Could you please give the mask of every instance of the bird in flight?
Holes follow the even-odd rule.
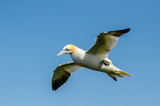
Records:
[[[113,80],[117,81],[117,76],[120,77],[131,76],[131,75],[121,70],[113,65],[111,60],[108,57],[108,55],[111,50],[111,49],[115,47],[120,36],[130,31],[130,28],[127,28],[127,29],[112,31],[100,33],[97,37],[97,39],[94,46],[87,51],[85,51],[82,49],[81,49],[74,45],[70,44],[66,45],[62,50],[62,51],[57,54],[57,56],[64,54],[70,54],[71,57],[73,61],[58,66],[54,71],[54,73],[52,79],[52,89],[55,90],[56,90],[67,81],[71,74],[78,70],[82,68],[87,68],[98,71],[103,72],[109,75]]]

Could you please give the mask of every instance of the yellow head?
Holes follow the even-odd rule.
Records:
[[[63,54],[70,54],[74,53],[77,49],[77,47],[75,45],[69,44],[65,46],[62,51],[57,54],[57,56],[59,56]]]

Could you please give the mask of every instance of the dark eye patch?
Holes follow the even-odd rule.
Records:
[[[67,51],[71,51],[67,48],[63,50]]]

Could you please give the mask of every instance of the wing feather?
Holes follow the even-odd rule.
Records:
[[[95,44],[92,48],[87,51],[87,53],[88,53],[104,58],[106,58],[111,50],[115,47],[120,36],[128,32],[129,32],[130,28],[127,29],[119,30],[106,32],[102,33],[97,36],[97,39]]]
[[[52,78],[52,88],[53,90],[57,90],[58,88],[66,82],[72,73],[81,68],[82,68],[82,67],[74,63],[75,62],[69,62],[71,63],[66,63],[59,66],[55,69],[54,74]]]

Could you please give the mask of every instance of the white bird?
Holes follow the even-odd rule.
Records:
[[[95,44],[92,48],[87,51],[85,51],[79,48],[74,45],[70,44],[66,45],[61,52],[56,55],[58,56],[64,54],[70,54],[73,61],[74,62],[71,62],[60,65],[55,69],[54,74],[52,80],[52,88],[53,90],[57,90],[59,87],[65,83],[72,73],[73,73],[77,70],[84,67],[87,68],[98,71],[106,73],[112,78],[116,81],[118,81],[117,80],[116,76],[120,77],[131,76],[131,75],[124,72],[118,68],[113,65],[111,60],[108,59],[108,55],[111,49],[115,47],[120,36],[128,32],[129,32],[130,28],[126,28],[128,29],[112,31],[102,33],[97,36],[97,39]]]

